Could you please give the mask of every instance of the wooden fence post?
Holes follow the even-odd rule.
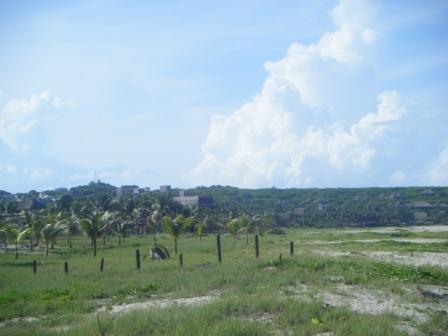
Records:
[[[182,252],[179,256],[179,264],[182,269],[183,266],[183,257]]]
[[[140,253],[139,249],[136,249],[136,265],[138,270],[140,270]]]
[[[293,256],[294,254],[294,242],[292,241],[290,241],[290,256]]]
[[[282,254],[280,254],[279,257],[279,264],[281,267],[282,263]]]
[[[220,264],[222,262],[221,245],[221,241],[220,234],[218,234],[217,237],[217,246],[218,260]]]
[[[104,266],[104,258],[101,258],[100,267],[100,272],[103,272]]]
[[[259,256],[259,240],[258,235],[255,235],[255,252],[257,259]]]
[[[37,264],[36,260],[33,260],[33,273],[36,274],[37,270]]]
[[[65,261],[64,264],[64,272],[67,273],[68,273],[68,261]]]

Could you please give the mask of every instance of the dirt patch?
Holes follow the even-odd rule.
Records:
[[[198,305],[211,303],[219,297],[219,293],[217,292],[215,293],[211,293],[207,295],[185,298],[180,298],[174,299],[170,298],[160,299],[152,299],[148,301],[142,302],[128,303],[117,305],[113,305],[110,309],[111,314],[117,314],[126,313],[133,310],[154,309],[162,309],[171,307],[176,306],[180,307]],[[97,311],[106,311],[106,307],[102,307]]]
[[[361,254],[377,260],[382,260],[394,262],[408,265],[421,266],[436,266],[444,268],[448,268],[448,253],[424,252],[413,252],[409,253],[401,254],[395,252],[379,251],[375,251],[367,252],[361,252]]]
[[[354,229],[340,230],[331,233],[357,233],[368,232],[385,233],[389,233],[398,231],[407,230],[413,232],[448,232],[448,225],[432,225],[430,226],[417,226],[395,227],[385,227],[370,229],[371,228],[361,229]]]
[[[327,249],[312,250],[312,252],[323,256],[340,257],[348,257],[358,255],[365,256],[376,260],[392,262],[409,265],[418,266],[435,266],[444,268],[448,268],[448,253],[426,252],[417,252],[401,253],[386,251],[363,251],[357,252],[339,251],[335,251]]]
[[[260,312],[262,313],[257,313],[252,315],[241,317],[241,319],[246,320],[267,324],[272,324],[275,316],[274,315],[267,312]]]
[[[426,285],[422,285],[420,286],[419,287],[420,293],[424,296],[429,297],[440,300],[443,299],[448,299],[448,286],[440,286]]]
[[[440,311],[448,313],[448,302],[420,303],[410,303],[404,302],[400,297],[377,290],[368,289],[362,286],[344,285],[340,284],[336,285],[327,286],[325,290],[318,290],[310,286],[300,284],[293,288],[289,287],[284,290],[288,295],[292,295],[302,299],[316,299],[320,300],[329,306],[338,307],[344,307],[356,312],[364,314],[371,314],[375,315],[387,313],[392,313],[398,316],[408,318],[419,323],[425,322],[429,320],[431,314]]]
[[[399,331],[404,332],[406,335],[411,336],[423,336],[423,334],[417,329],[408,323],[406,322],[402,322],[393,326],[393,327]]]
[[[18,323],[22,323],[24,322],[28,323],[37,321],[43,318],[45,318],[45,316],[42,316],[38,317],[22,317],[14,318],[10,320],[5,320],[7,321],[0,322],[0,328],[1,328],[8,324]]]
[[[373,243],[387,241],[402,242],[420,244],[443,243],[448,242],[448,239],[436,238],[388,238],[384,239],[365,239],[343,240],[321,241],[318,240],[309,242],[311,244],[325,245],[329,245],[347,243],[353,242],[360,243]]]

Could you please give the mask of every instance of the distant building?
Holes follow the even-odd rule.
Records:
[[[416,222],[425,222],[427,220],[428,216],[426,212],[414,212],[414,218]]]
[[[139,194],[139,187],[135,185],[124,185],[118,188],[117,187],[116,195],[119,199],[120,197],[133,196]]]
[[[194,206],[203,207],[212,207],[214,203],[212,197],[202,196],[185,196],[184,191],[180,191],[178,197],[173,197],[173,200],[179,203],[183,206],[186,207],[196,207]]]
[[[434,205],[431,204],[425,201],[415,201],[411,203],[410,202],[409,207],[414,208],[434,208]]]
[[[161,186],[160,187],[160,193],[170,193],[171,191],[171,186],[169,185],[163,185]]]
[[[421,194],[424,195],[434,195],[434,192],[430,189],[426,189],[422,191]]]
[[[24,200],[18,204],[18,210],[22,212],[35,210],[42,209],[45,207],[45,203],[40,200],[32,199],[26,199]]]
[[[303,207],[297,207],[295,211],[297,215],[304,215],[306,211],[307,210]]]

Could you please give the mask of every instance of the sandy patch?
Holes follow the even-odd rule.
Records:
[[[10,320],[5,320],[7,321],[0,322],[0,328],[3,327],[8,324],[13,323],[21,323],[26,322],[28,323],[37,321],[45,317],[46,316],[41,316],[39,317],[22,317],[14,318]]]
[[[262,312],[260,313],[253,314],[248,316],[240,317],[240,319],[256,322],[267,324],[272,324],[275,316],[273,314],[266,312]]]
[[[430,226],[416,226],[394,227],[382,227],[376,228],[354,229],[342,229],[337,231],[331,233],[358,233],[369,232],[384,233],[388,233],[405,230],[413,232],[448,232],[448,225],[432,225]]]
[[[315,244],[321,244],[323,245],[328,244],[328,245],[354,242],[363,243],[375,243],[377,242],[388,241],[405,242],[419,244],[442,243],[447,243],[448,239],[438,238],[387,238],[383,239],[361,239],[345,240],[341,240],[321,241],[317,240],[308,242],[306,243]]]
[[[168,298],[164,299],[152,299],[148,301],[131,303],[127,303],[118,305],[113,305],[110,310],[111,314],[116,314],[125,313],[133,310],[152,309],[162,309],[171,307],[176,306],[180,307],[198,305],[211,303],[219,297],[219,293],[212,293],[208,295],[185,298],[172,299]],[[106,311],[106,307],[102,307],[97,311]]]
[[[448,298],[448,286],[440,286],[426,285],[422,285],[418,287],[422,295],[429,297],[431,297],[437,299],[443,299]]]
[[[374,259],[378,260],[395,262],[397,263],[416,266],[436,266],[444,268],[448,268],[448,253],[424,252],[415,252],[400,254],[395,252],[381,251],[367,251],[365,252],[361,252],[361,254]]]
[[[338,257],[347,257],[359,255],[368,257],[376,260],[392,262],[408,265],[419,266],[435,266],[444,268],[448,268],[448,253],[428,252],[416,252],[402,253],[386,251],[358,251],[354,252],[346,251],[335,251],[327,249],[312,250],[312,252],[323,256]]]
[[[425,303],[405,303],[400,297],[391,294],[387,295],[384,291],[367,289],[361,286],[341,285],[343,284],[328,286],[326,291],[315,291],[312,287],[301,284],[293,288],[290,287],[286,288],[287,293],[291,293],[300,299],[314,298],[322,301],[327,305],[335,307],[344,307],[356,312],[364,314],[371,314],[375,315],[387,313],[392,313],[398,316],[408,318],[419,323],[428,321],[431,314],[440,311],[448,313],[448,303],[444,302],[437,302],[429,304]]]

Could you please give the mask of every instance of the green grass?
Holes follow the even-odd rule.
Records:
[[[83,335],[100,335],[95,313],[98,308],[124,302],[149,300],[152,296],[176,298],[201,295],[218,290],[221,297],[212,304],[184,308],[178,307],[125,314],[113,318],[106,312],[99,317],[108,328],[106,335],[265,335],[277,330],[288,330],[299,335],[314,335],[319,332],[332,331],[337,335],[402,335],[391,326],[400,319],[392,315],[371,316],[358,314],[344,309],[330,308],[315,300],[304,302],[281,296],[282,288],[300,283],[309,284],[317,290],[323,289],[336,278],[347,284],[359,284],[392,292],[421,284],[448,285],[448,271],[435,267],[416,267],[373,261],[364,257],[336,258],[316,256],[308,251],[316,246],[307,244],[311,230],[288,230],[286,235],[266,236],[260,240],[260,259],[255,258],[253,235],[246,249],[243,238],[234,245],[230,236],[222,236],[223,264],[217,263],[215,235],[211,235],[202,239],[182,237],[179,242],[179,250],[183,255],[184,267],[180,270],[177,257],[162,261],[153,261],[145,257],[153,238],[148,236],[130,237],[120,246],[115,238],[109,239],[105,247],[99,244],[98,256],[94,259],[86,237],[76,237],[73,249],[69,249],[62,238],[47,258],[42,253],[32,254],[22,250],[18,260],[11,254],[0,253],[0,322],[19,317],[46,316],[37,322],[9,323],[0,328],[0,335],[46,335],[50,334]],[[437,330],[445,320],[441,317],[423,326],[428,330]],[[266,324],[250,318],[265,313],[272,316],[272,323]],[[142,258],[140,271],[136,270],[135,248],[140,248]],[[289,257],[289,240],[296,241],[296,256]],[[160,236],[160,243],[172,249],[172,243],[166,236]],[[73,328],[64,333],[54,328],[70,324]],[[363,245],[352,244],[343,247],[359,251]],[[35,258],[38,264],[36,275],[32,271],[32,262]],[[104,272],[98,271],[102,256],[105,260]],[[64,273],[64,261],[69,262],[69,274]],[[332,229],[321,234],[336,236]],[[280,252],[284,257],[281,265],[278,260]]]

